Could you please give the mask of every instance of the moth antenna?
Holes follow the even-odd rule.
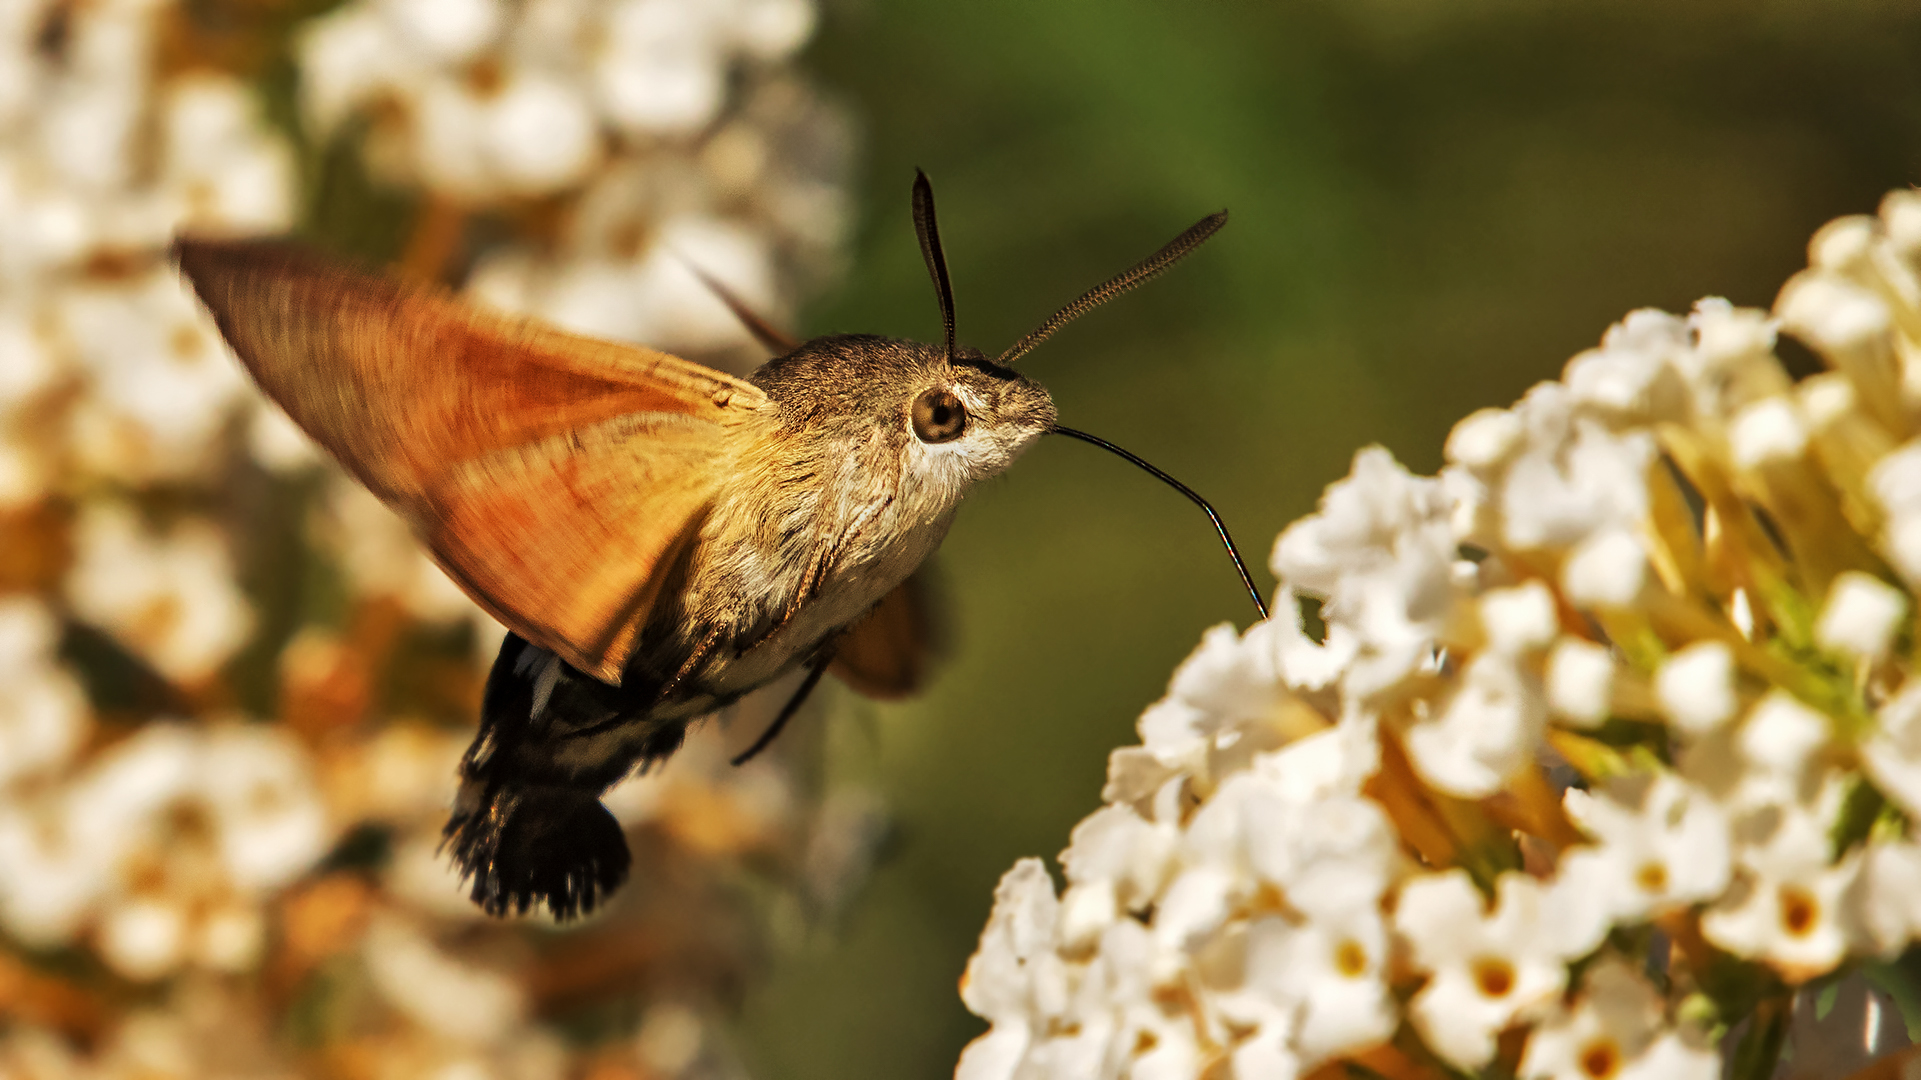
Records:
[[[1268,610],[1229,532],[1217,512],[1202,496],[1173,477],[1134,454],[1106,440],[1082,431],[1057,425],[1050,428],[1050,433],[1063,435],[1095,445],[1123,458],[1176,489],[1202,509],[1213,524],[1263,621],[1268,618]]]
[[[912,191],[912,204],[914,224],[923,256],[935,285],[944,325],[944,355],[950,362],[954,357],[956,344],[954,307],[951,283],[939,236],[931,184],[923,171],[916,169],[917,176]]]
[[[784,355],[797,349],[801,343],[795,338],[779,329],[753,309],[732,290],[685,256],[676,253],[682,264],[700,280],[731,312],[755,340],[776,355]]]
[[[1007,367],[1040,344],[1055,332],[1082,315],[1154,278],[1205,242],[1227,222],[1227,211],[1221,211],[1204,218],[1137,265],[1097,286],[1056,312],[1037,328],[1015,343],[994,362]]]

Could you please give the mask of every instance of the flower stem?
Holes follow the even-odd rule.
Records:
[[[413,228],[399,262],[400,271],[410,279],[432,283],[442,283],[442,278],[463,244],[467,216],[465,210],[453,201],[438,195],[429,195],[422,200]]]
[[[1726,1076],[1730,1080],[1769,1080],[1774,1075],[1781,1050],[1784,1046],[1791,1016],[1791,994],[1779,994],[1760,1001],[1748,1019],[1748,1027],[1736,1048]]]

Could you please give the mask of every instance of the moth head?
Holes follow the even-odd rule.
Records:
[[[923,366],[905,410],[908,431],[913,441],[909,458],[925,461],[931,468],[951,456],[957,460],[940,466],[959,473],[963,468],[968,482],[1001,472],[1036,440],[1053,428],[1057,415],[1051,396],[1039,383],[1011,368],[993,363],[976,350],[967,349]]]
[[[762,367],[751,379],[767,392],[786,431],[814,442],[826,440],[852,455],[886,454],[899,460],[902,477],[929,482],[956,498],[966,485],[1000,472],[1055,424],[1056,411],[1047,389],[1018,371],[991,362],[976,350],[961,349],[950,360],[943,347],[869,335],[835,335],[817,338]]]
[[[915,229],[940,308],[944,333],[939,346],[865,335],[838,335],[812,339],[764,365],[751,379],[769,394],[788,437],[808,446],[807,454],[840,454],[871,468],[891,459],[899,463],[897,494],[915,492],[929,509],[946,510],[971,483],[1000,472],[1044,433],[1078,434],[1056,424],[1056,411],[1048,391],[1010,366],[1073,319],[1155,277],[1206,240],[1226,222],[1225,212],[1209,215],[1141,263],[1086,292],[991,361],[977,350],[957,346],[952,287],[939,236],[931,186],[924,173],[917,173],[912,202]]]

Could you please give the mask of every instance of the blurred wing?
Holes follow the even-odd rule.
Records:
[[[178,242],[177,260],[234,350],[265,392],[360,481],[409,521],[439,564],[483,607],[520,635],[607,682],[617,682],[642,625],[722,481],[720,458],[727,431],[766,399],[754,386],[664,353],[581,337],[460,304],[448,293],[358,274],[279,242]]]
[[[869,614],[849,627],[839,639],[829,671],[856,691],[875,700],[892,700],[908,696],[921,689],[939,651],[938,604],[929,569],[925,565],[884,597]]]

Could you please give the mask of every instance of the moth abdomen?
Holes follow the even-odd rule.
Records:
[[[631,768],[635,753],[597,752],[568,754],[567,731],[604,723],[616,728],[644,722],[648,689],[637,685],[612,687],[584,674],[550,652],[511,632],[504,640],[484,691],[480,731],[461,765],[461,789],[442,837],[477,902],[491,914],[523,913],[541,903],[562,919],[592,911],[628,874],[631,858],[621,827],[598,796]],[[652,731],[634,749],[670,753],[680,740],[677,729],[670,733]]]
[[[593,790],[570,785],[525,784],[512,781],[481,782],[464,780],[462,794],[444,832],[445,843],[469,885],[471,898],[490,914],[523,913],[543,902],[558,920],[590,912],[628,876],[631,858],[621,827]]]

